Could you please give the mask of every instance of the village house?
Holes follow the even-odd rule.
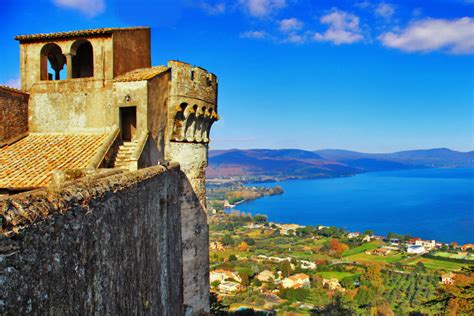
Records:
[[[211,242],[209,246],[209,249],[213,251],[223,251],[225,250],[224,246],[221,242],[217,241],[213,242]]]
[[[384,247],[380,248],[379,248],[367,251],[365,253],[370,255],[385,256],[386,256],[392,252],[392,250],[387,248],[382,248]]]
[[[414,244],[414,245],[418,246],[422,246],[424,247],[426,251],[430,251],[434,249],[435,249],[436,245],[436,241],[434,240],[416,240]]]
[[[265,270],[261,272],[255,277],[260,281],[263,282],[273,282],[275,279],[275,273],[269,270]]]
[[[230,271],[221,269],[218,269],[210,272],[210,283],[217,281],[221,283],[228,280],[233,280],[239,283],[242,281],[241,277],[239,276],[237,272]]]
[[[298,264],[299,263],[301,268],[304,269],[309,270],[313,270],[317,268],[317,267],[316,263],[305,260],[298,260]]]
[[[308,275],[303,273],[298,273],[282,280],[282,286],[285,288],[299,289],[300,288],[310,288],[310,279]]]
[[[445,285],[453,285],[455,281],[454,279],[455,275],[454,273],[450,272],[449,273],[443,274],[441,277],[441,283]]]
[[[242,289],[242,285],[236,282],[227,281],[223,281],[223,282],[219,284],[217,288],[220,293],[224,294],[228,294],[236,292]]]
[[[323,287],[324,287],[332,291],[336,291],[334,290],[341,291],[345,291],[345,289],[344,289],[336,278],[332,278],[330,279],[323,279],[322,281]]]
[[[303,228],[306,226],[302,226],[297,224],[275,224],[280,230],[280,234],[285,235],[289,235],[291,231],[292,233],[293,231],[293,235],[297,228]]]
[[[466,251],[470,249],[473,250],[474,248],[474,244],[466,244],[462,246],[461,245],[461,250],[464,251]]]
[[[360,233],[358,232],[352,232],[347,234],[347,238],[351,239],[356,238],[360,236]]]

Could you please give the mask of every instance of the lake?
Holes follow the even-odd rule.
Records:
[[[416,170],[365,173],[351,177],[325,179],[291,180],[274,183],[250,184],[261,186],[281,186],[285,191],[283,195],[266,197],[238,205],[236,209],[254,214],[267,214],[270,221],[282,223],[294,223],[304,225],[321,225],[342,227],[347,230],[363,232],[368,229],[374,230],[376,234],[383,235],[392,232],[445,242],[474,243],[474,169],[422,169]]]

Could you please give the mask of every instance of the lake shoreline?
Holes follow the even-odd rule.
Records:
[[[362,177],[370,182],[384,180],[383,185],[386,189],[372,186],[373,190],[387,196],[387,200],[379,199],[378,206],[382,209],[391,202],[400,205],[401,216],[395,216],[389,212],[386,218],[378,216],[379,220],[372,224],[375,220],[364,222],[358,221],[354,222],[354,215],[347,212],[351,205],[345,205],[343,213],[336,216],[341,205],[325,205],[329,213],[335,213],[336,220],[332,220],[326,216],[327,220],[323,217],[315,219],[316,213],[306,212],[295,217],[294,213],[300,213],[298,208],[311,208],[318,204],[317,197],[310,197],[300,194],[296,196],[292,189],[288,190],[285,186],[293,187],[295,183],[303,183],[311,185],[323,178],[309,179],[294,179],[276,182],[257,183],[253,182],[245,185],[262,185],[269,186],[273,184],[283,186],[284,194],[280,197],[270,199],[265,197],[240,203],[236,209],[254,214],[263,214],[268,216],[269,220],[281,223],[306,225],[324,225],[340,227],[350,231],[356,231],[370,229],[374,230],[379,234],[385,234],[391,232],[416,236],[448,242],[457,241],[463,243],[474,243],[474,236],[467,231],[469,224],[474,222],[472,195],[463,196],[465,205],[452,205],[456,200],[456,189],[449,191],[448,197],[437,203],[436,198],[427,205],[423,205],[423,194],[427,194],[428,198],[433,199],[433,193],[421,192],[424,184],[433,187],[443,195],[443,191],[436,187],[438,182],[444,186],[453,181],[470,181],[472,187],[474,169],[469,168],[447,169],[432,168],[434,169],[420,169],[362,173],[352,177],[324,178],[329,181],[345,181]],[[413,181],[422,183],[414,188],[420,190],[418,200],[408,201],[409,194],[399,187],[395,187],[399,196],[395,195],[396,200],[392,202],[394,196],[389,196],[391,183],[388,178],[395,182],[399,181],[406,183]],[[456,221],[441,212],[438,217],[429,216],[429,208],[437,209],[435,213],[439,213],[442,205],[446,205],[446,209],[463,209],[464,220],[459,218],[458,222],[463,223],[458,232]],[[370,196],[370,190],[363,187],[349,188],[348,192],[353,195],[351,202],[358,199],[357,192],[352,192],[359,190],[363,197]],[[407,221],[418,221],[418,224],[400,225],[400,218],[405,216]],[[344,192],[344,189],[335,188],[333,182],[328,183],[317,186],[329,185],[334,191]],[[289,206],[286,200],[293,200],[297,205]],[[458,191],[466,191],[465,183]],[[386,207],[396,213],[396,207]],[[305,190],[304,185],[295,185],[301,189]],[[337,193],[330,196],[337,200]],[[292,216],[285,216],[285,212],[293,214]],[[404,195],[408,196],[407,201],[403,201]],[[389,225],[391,220],[398,225]],[[305,200],[307,204],[298,200],[297,198]],[[428,216],[420,216],[424,211]],[[462,174],[466,170],[468,176]],[[368,215],[361,212],[362,217]],[[465,210],[471,207],[471,212]],[[357,208],[352,212],[357,214]],[[345,214],[348,214],[347,218],[343,218]],[[454,173],[446,176],[445,173]],[[409,203],[415,204],[412,208]],[[278,204],[280,200],[283,204]]]

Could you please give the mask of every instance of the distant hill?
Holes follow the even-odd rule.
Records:
[[[396,153],[376,154],[372,154],[341,150],[319,150],[314,152],[326,159],[338,161],[349,165],[358,164],[358,160],[365,159],[396,163],[407,166],[438,167],[474,167],[474,159],[473,152],[460,152],[451,150],[447,148],[434,148],[436,149],[415,150],[395,152]]]
[[[384,154],[374,154],[334,149],[311,151],[295,149],[283,149],[279,150],[261,149],[241,150],[237,149],[227,150],[210,150],[209,155],[209,166],[207,172],[209,178],[236,176],[263,176],[286,177],[324,177],[343,176],[372,171],[381,171],[422,168],[445,167],[449,168],[462,167],[474,167],[474,152],[459,152],[444,148],[406,151]]]

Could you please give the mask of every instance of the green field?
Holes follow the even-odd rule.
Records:
[[[412,261],[409,261],[408,265],[416,265],[418,262],[422,262],[425,266],[427,268],[433,270],[444,270],[448,271],[457,270],[468,266],[468,264],[464,264],[460,263],[447,261],[431,259],[427,258],[419,257]]]
[[[438,256],[440,257],[457,259],[472,260],[474,264],[474,256],[466,256],[452,253],[446,252],[437,252],[433,254],[435,255],[433,256]]]
[[[393,255],[385,256],[380,256],[365,254],[365,252],[361,252],[359,253],[345,257],[344,259],[352,261],[373,262],[389,263],[393,263],[401,260],[405,258],[404,254],[400,253],[394,253]]]
[[[348,250],[343,253],[343,257],[349,256],[363,252],[370,250],[372,250],[380,247],[382,243],[381,241],[376,240],[362,245]]]
[[[354,276],[354,274],[349,272],[328,271],[327,271],[322,271],[324,272],[319,272],[317,273],[323,277],[323,278],[328,279],[335,278],[339,280],[339,281],[346,277]]]

